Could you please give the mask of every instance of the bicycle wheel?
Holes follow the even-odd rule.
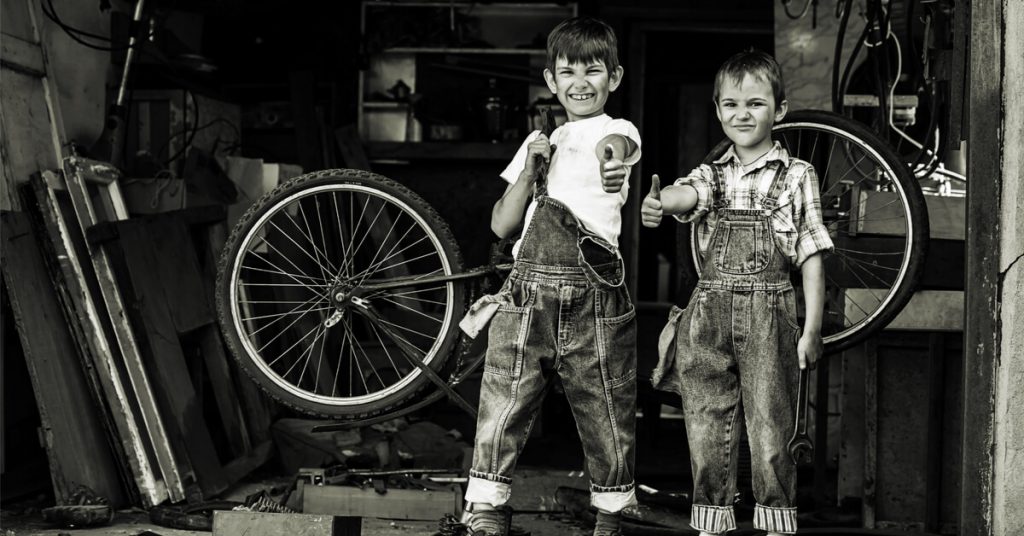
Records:
[[[835,252],[825,257],[826,300],[823,333],[826,353],[840,351],[862,341],[887,325],[905,307],[920,279],[929,235],[927,211],[921,189],[909,169],[886,143],[861,124],[831,112],[799,111],[790,114],[774,128],[773,137],[794,156],[812,164],[818,174],[823,218],[835,245]],[[691,251],[698,274],[702,263],[696,242],[696,233],[691,233]],[[725,152],[730,143],[726,140],[719,144],[704,161],[709,163]],[[794,273],[794,286],[800,287],[800,277]],[[800,314],[802,318],[803,300],[799,299]]]
[[[417,358],[435,372],[442,369],[458,336],[458,323],[465,310],[465,286],[444,278],[462,271],[461,255],[449,228],[419,196],[388,178],[362,171],[343,169],[307,174],[284,183],[258,200],[234,226],[219,264],[217,287],[217,308],[222,330],[243,370],[270,395],[288,406],[313,415],[354,418],[379,414],[405,403],[430,380],[412,361]]]

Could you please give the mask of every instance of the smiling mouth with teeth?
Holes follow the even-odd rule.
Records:
[[[587,100],[593,97],[593,94],[582,94],[584,95],[577,94],[569,95],[569,97],[573,100],[580,101]]]

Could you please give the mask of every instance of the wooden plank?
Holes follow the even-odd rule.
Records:
[[[1005,2],[971,2],[970,9],[968,76],[969,84],[967,139],[970,139],[967,176],[978,179],[968,181],[967,210],[965,331],[962,484],[960,511],[960,534],[990,534],[993,530],[995,418],[996,371],[999,361],[1000,335],[1001,326],[999,300],[1002,277],[999,267],[1002,230],[1000,223],[1004,151],[1020,149],[1005,146],[1004,128],[1009,124],[1003,113],[1005,104],[1003,87]]]
[[[462,498],[461,489],[453,485],[450,490],[444,491],[401,489],[390,489],[383,495],[377,493],[372,487],[364,489],[348,486],[308,486],[304,486],[303,512],[309,514],[328,514],[340,516],[372,517],[376,518],[414,520],[439,520],[446,514],[459,515],[461,511]]]
[[[136,412],[125,388],[121,370],[116,362],[115,351],[109,344],[106,337],[104,321],[89,289],[84,264],[80,261],[70,226],[63,215],[55,192],[42,177],[33,177],[32,184],[47,231],[50,236],[75,309],[73,312],[83,324],[83,331],[114,422],[117,428],[127,460],[144,506],[158,505],[169,497],[165,482],[156,475],[149,456],[148,437],[140,429]],[[52,181],[60,180],[47,173]]]
[[[45,67],[43,59],[43,53],[39,43],[34,43],[15,36],[5,34],[0,41],[0,64],[7,69],[38,78],[45,78]]]
[[[232,441],[243,449],[234,451],[236,455],[246,451],[254,444],[258,444],[268,440],[271,422],[270,413],[262,396],[250,379],[239,370],[233,358],[225,352],[219,323],[209,330],[213,333],[203,335],[201,341],[203,355],[212,379],[216,385],[231,385],[230,396],[215,392],[215,396],[223,419],[227,422],[239,411],[244,417],[237,431],[244,436]],[[222,214],[218,223],[209,226],[203,235],[205,239],[200,247],[201,255],[200,263],[203,269],[210,309],[215,310],[215,286],[218,259],[224,248],[227,236],[227,230]],[[223,366],[210,360],[216,360],[218,350],[210,337],[216,337]]]
[[[49,279],[37,237],[30,226],[27,213],[3,213],[2,225],[4,251],[3,276],[10,299],[14,321],[20,337],[41,420],[43,445],[47,452],[55,497],[59,505],[70,504],[76,485],[86,485],[117,508],[127,503],[119,478],[118,461],[108,445],[101,414],[103,410],[97,406],[78,356],[79,351],[61,311],[61,306]]]
[[[864,432],[864,466],[862,508],[862,527],[870,529],[875,528],[876,520],[876,496],[878,420],[877,392],[878,388],[878,352],[876,338],[870,338],[864,345]]]
[[[0,209],[20,209],[15,193],[17,185],[27,182],[30,176],[40,170],[59,166],[66,143],[66,136],[56,88],[48,74],[49,68],[40,30],[41,16],[38,3],[31,0],[22,0],[18,3],[5,1],[2,17],[7,23],[0,44],[3,48],[0,52],[0,126],[4,133],[0,138]],[[12,20],[17,27],[10,28]]]
[[[163,421],[153,394],[132,329],[128,322],[124,304],[118,285],[114,277],[109,257],[103,247],[95,248],[87,243],[90,259],[98,281],[105,311],[113,327],[115,337],[135,400],[139,407],[145,428],[152,441],[151,445],[159,468],[165,480],[168,494],[172,502],[177,502],[185,499],[183,473],[174,457]],[[65,179],[80,228],[87,229],[100,221],[94,209],[85,182],[89,176],[100,174],[110,167],[105,164],[69,156],[64,163]],[[184,474],[191,472],[186,468]]]
[[[200,328],[199,335],[200,352],[206,367],[212,387],[214,397],[228,443],[233,454],[238,455],[249,452],[252,447],[244,414],[235,391],[228,362],[228,357],[225,353],[218,325],[214,324]]]
[[[238,399],[233,401],[239,404],[246,417],[246,427],[248,431],[250,444],[260,444],[270,439],[271,412],[267,405],[267,400],[232,358],[229,367],[235,380],[234,384]],[[223,252],[227,237],[227,226],[222,222],[209,226],[205,236],[205,243],[201,249],[202,253],[201,264],[206,275],[208,294],[211,308],[215,308],[215,283],[219,256]]]
[[[928,338],[928,376],[927,443],[925,487],[925,509],[924,530],[935,533],[940,527],[940,505],[941,505],[944,422],[945,358],[945,336],[940,333],[929,333]]]
[[[181,218],[173,214],[166,214],[147,219],[147,234],[157,261],[153,268],[164,283],[161,287],[174,325],[179,333],[186,333],[215,322],[214,317],[201,276],[201,270],[194,246],[188,229]]]
[[[287,514],[218,510],[213,514],[213,535],[218,536],[234,536],[238,535],[255,536],[277,536],[285,534],[296,536],[361,536],[362,519],[354,518],[343,518],[327,515]]]
[[[174,222],[165,218],[145,221],[125,221],[118,224],[120,248],[108,247],[111,257],[116,257],[115,249],[120,249],[126,272],[119,283],[123,294],[134,306],[129,308],[147,373],[151,378],[155,397],[159,405],[173,453],[183,467],[188,460],[204,498],[209,499],[228,488],[188,370],[171,310],[171,302],[167,299],[168,287],[178,288],[181,294],[187,294],[186,286],[178,286],[182,279],[189,279],[182,272],[177,279],[169,279],[159,265],[176,264],[170,261],[173,256],[185,256],[176,248],[161,248],[157,236],[173,234]]]
[[[520,143],[452,142],[368,142],[366,146],[366,154],[370,160],[453,160],[504,161],[512,160]],[[346,166],[352,165],[345,158]]]

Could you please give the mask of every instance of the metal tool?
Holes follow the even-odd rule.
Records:
[[[794,433],[788,444],[788,449],[794,464],[808,463],[812,462],[814,446],[807,433],[808,421],[808,399],[809,381],[808,368],[800,370],[800,375],[796,418],[794,422]]]

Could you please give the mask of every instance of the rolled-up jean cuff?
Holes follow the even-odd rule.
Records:
[[[714,534],[719,534],[736,529],[736,523],[733,506],[716,506],[693,504],[691,511],[691,519],[690,526],[696,530]]]
[[[787,534],[795,534],[797,530],[797,511],[796,507],[771,507],[758,504],[755,505],[754,526],[756,529]]]
[[[465,500],[471,503],[482,503],[489,504],[496,507],[501,506],[507,503],[511,494],[511,479],[495,475],[479,476],[471,470],[466,493]]]
[[[591,505],[601,510],[611,513],[617,513],[624,509],[624,508],[637,505],[637,501],[635,493],[635,485],[632,483],[623,486],[605,487],[591,484]]]

